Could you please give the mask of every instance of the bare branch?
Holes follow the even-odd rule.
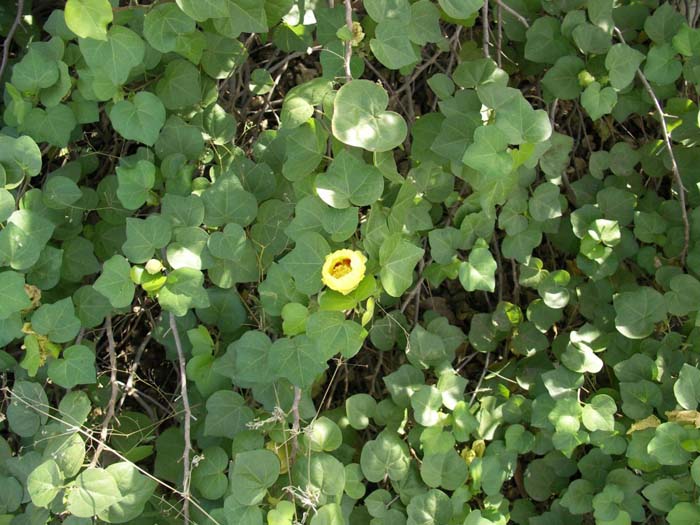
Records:
[[[686,205],[685,190],[676,159],[673,150],[665,118],[665,114],[660,102],[654,91],[643,72],[638,68],[636,73],[648,94],[651,98],[659,118],[662,132],[662,137],[670,158],[673,177],[678,188],[678,197],[680,205],[684,230],[684,244],[680,256],[681,263],[684,267],[685,265],[690,242],[690,225],[688,217]],[[621,42],[626,43],[622,33],[616,26],[614,30]]]
[[[20,24],[24,6],[24,0],[18,0],[17,5],[17,10],[15,19],[4,41],[2,52],[2,60],[0,64],[0,79],[1,79],[7,64],[9,56],[9,49],[15,33]]]
[[[183,518],[185,524],[190,524],[189,513],[191,475],[191,470],[190,454],[192,449],[191,442],[191,420],[192,416],[187,389],[186,364],[184,353],[174,314],[170,311],[169,316],[169,325],[175,342],[178,358],[180,382],[180,390],[183,404],[184,414],[184,448],[182,457],[183,459],[183,488],[182,492],[183,498]]]
[[[500,6],[504,10],[510,14],[520,22],[524,27],[529,28],[530,26],[526,18],[511,7],[506,4],[501,0],[494,0],[494,2]]]
[[[135,354],[134,359],[130,367],[128,379],[124,385],[123,392],[119,402],[119,409],[121,409],[125,400],[128,395],[131,395],[135,376],[141,360],[142,355],[152,338],[152,334],[149,332],[139,346]]]
[[[352,52],[352,40],[345,41],[344,71],[345,70],[346,81],[349,82],[352,80],[351,64]],[[345,0],[345,12],[346,24],[351,36],[353,35],[352,7],[351,0]]]
[[[302,392],[301,388],[294,386],[294,396],[291,410],[293,418],[292,427],[291,446],[290,463],[294,463],[295,458],[298,451],[298,438],[300,431],[300,415],[299,408],[301,400]]]
[[[483,44],[483,50],[485,58],[490,58],[489,47],[489,19],[488,14],[489,0],[484,0],[482,11],[482,22]]]
[[[117,379],[117,369],[116,346],[113,332],[111,315],[107,315],[104,325],[108,343],[107,348],[110,365],[110,377],[111,393],[107,408],[106,414],[102,423],[98,445],[91,461],[91,467],[97,465],[99,458],[105,447],[111,422],[114,417],[117,400],[119,393],[119,385]]]
[[[490,353],[486,353],[485,360],[481,374],[477,384],[474,389],[471,397],[469,403],[469,407],[472,406],[476,398],[476,396],[481,387],[490,363]]]

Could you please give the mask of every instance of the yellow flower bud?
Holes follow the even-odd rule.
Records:
[[[327,255],[322,270],[322,282],[331,289],[340,293],[346,295],[356,289],[365,276],[367,258],[362,252],[345,249],[341,249]]]

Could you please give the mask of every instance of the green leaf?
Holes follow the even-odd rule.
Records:
[[[587,112],[591,119],[596,120],[607,114],[611,113],[618,100],[617,94],[614,89],[610,87],[602,88],[598,82],[592,82],[586,89],[581,96],[581,104]]]
[[[36,48],[32,48],[24,56],[12,69],[11,84],[20,91],[36,94],[42,89],[51,87],[58,81],[59,77],[58,61],[52,60]]]
[[[325,174],[318,175],[316,179],[316,192],[325,203],[335,208],[347,208],[351,205],[362,206],[369,206],[381,197],[384,187],[384,179],[380,171],[376,168],[363,162],[363,161],[347,151],[343,150],[338,154],[329,167]]]
[[[106,39],[98,40],[90,38],[80,38],[79,47],[88,66],[98,75],[105,75],[116,86],[126,83],[131,70],[142,63],[145,51],[145,44],[138,34],[122,26],[116,25],[109,29]]]
[[[210,18],[222,18],[226,17],[228,13],[227,8],[227,0],[176,0],[177,5],[189,16],[195,20],[201,22]]]
[[[158,299],[161,306],[164,310],[171,312],[178,317],[184,316],[192,308],[206,308],[210,306],[209,298],[206,291],[203,286],[204,280],[204,276],[199,270],[183,267],[185,268],[179,268],[169,273],[165,283],[158,293]]]
[[[48,179],[44,186],[42,198],[47,207],[54,209],[62,209],[70,207],[82,197],[82,192],[75,182],[67,177],[56,175]]]
[[[165,69],[165,72],[156,86],[156,93],[165,107],[170,110],[181,109],[189,107],[201,101],[202,95],[202,91],[200,75],[198,70],[193,64],[188,61],[180,59],[176,59],[168,63]]]
[[[574,515],[580,515],[593,512],[593,507],[592,503],[595,492],[595,487],[588,479],[577,479],[570,484],[561,500],[561,505]]]
[[[70,425],[77,426],[84,424],[92,408],[91,403],[85,392],[79,391],[74,391],[66,394],[60,402],[58,408],[62,420]]]
[[[6,319],[15,313],[31,307],[31,301],[25,290],[25,279],[23,274],[12,271],[5,271],[0,274],[0,320]]]
[[[52,236],[54,229],[54,224],[35,212],[28,210],[17,210],[10,216],[4,229],[0,230],[0,263],[9,265],[16,270],[26,270],[33,266],[38,260],[45,245]]]
[[[605,65],[609,72],[609,78],[611,86],[618,91],[625,89],[634,79],[634,77],[639,67],[645,58],[644,54],[630,47],[626,44],[619,43],[612,46],[606,56]]]
[[[235,223],[230,223],[225,226],[222,232],[215,232],[211,234],[207,242],[208,248],[212,255],[219,258],[229,260],[236,260],[243,249],[246,245],[246,233],[240,225]]]
[[[691,458],[690,453],[683,447],[683,443],[688,437],[688,432],[680,425],[673,422],[659,424],[655,429],[654,436],[648,444],[647,449],[648,453],[657,461],[662,465],[685,465]]]
[[[226,0],[226,8],[227,12],[224,18],[218,18],[214,20],[214,26],[219,33],[229,38],[235,39],[242,33],[260,33],[267,32],[268,28],[268,23],[265,9],[265,5],[257,0]]]
[[[608,51],[611,45],[611,35],[599,27],[585,22],[576,26],[572,33],[573,40],[579,49],[585,54],[603,55]]]
[[[389,151],[403,142],[407,133],[406,123],[400,115],[394,112],[386,110],[389,98],[385,90],[373,82],[366,80],[354,80],[341,87],[335,96],[332,123],[333,135],[343,143],[376,152]]]
[[[185,34],[193,32],[196,27],[195,20],[187,15],[175,5],[171,3],[169,4],[161,4],[148,11],[143,20],[143,35],[151,46],[162,53],[167,53],[176,50],[178,37]]]
[[[668,521],[669,525],[691,525],[697,523],[700,518],[700,506],[693,503],[685,502],[680,502],[675,505],[668,514],[666,518]]]
[[[578,75],[584,68],[584,64],[582,60],[575,56],[564,56],[557,60],[553,67],[549,69],[542,79],[542,83],[549,92],[555,97],[564,100],[571,100],[577,98],[581,92],[581,87],[579,83]]]
[[[273,374],[270,370],[268,360],[269,351],[272,344],[270,338],[262,332],[252,330],[246,332],[241,338],[231,343],[228,347],[225,354],[214,364],[214,368],[217,373],[229,377],[238,387],[249,388],[259,384],[266,384],[272,381]]]
[[[139,160],[133,167],[121,166],[116,168],[117,180],[118,180],[117,195],[124,208],[131,210],[135,210],[141,207],[149,197],[149,193],[155,183],[155,166],[151,162],[144,160]]]
[[[651,16],[647,17],[644,23],[644,32],[657,44],[661,44],[665,42],[669,42],[672,38],[678,32],[685,20],[681,13],[669,3],[662,3]]]
[[[192,471],[192,484],[202,495],[205,499],[214,500],[218,499],[225,495],[228,486],[228,480],[224,472],[228,466],[229,460],[227,453],[220,447],[216,446],[206,448],[202,452],[203,458]]]
[[[669,313],[673,315],[685,316],[690,312],[696,309],[700,301],[700,281],[689,275],[685,274],[681,274],[673,277],[670,282],[670,290],[664,295]]]
[[[317,376],[327,369],[326,361],[330,358],[327,350],[323,350],[316,341],[312,341],[309,337],[302,335],[291,338],[282,338],[274,342],[269,351],[269,365],[275,376],[287,379],[294,385],[302,389],[310,387],[314,382]]]
[[[211,227],[218,227],[230,223],[235,223],[245,227],[254,220],[258,209],[254,195],[244,190],[238,180],[232,177],[225,177],[219,179],[202,194],[202,198],[205,208],[204,224]]]
[[[537,63],[543,63],[554,64],[557,60],[563,56],[573,54],[573,49],[561,33],[561,24],[559,20],[549,16],[543,16],[536,19],[529,28],[526,33],[525,58]]]
[[[417,62],[419,58],[408,36],[405,24],[401,22],[393,20],[388,20],[379,24],[376,29],[376,37],[370,41],[370,47],[376,58],[385,66],[390,69],[398,69]]]
[[[479,240],[469,254],[468,261],[464,261],[460,264],[459,271],[459,279],[464,289],[470,292],[480,290],[493,292],[495,289],[495,273],[497,269],[497,264],[484,240]]]
[[[19,185],[24,177],[34,177],[40,173],[42,165],[41,153],[35,141],[30,137],[25,135],[15,138],[3,135],[0,135],[0,164],[3,168],[5,181],[4,185],[7,189],[11,189]],[[0,183],[4,180],[0,175]]]
[[[460,20],[465,20],[469,18],[480,10],[483,4],[477,0],[438,0],[438,3],[448,16]]]
[[[48,419],[49,402],[46,394],[42,386],[37,383],[25,381],[16,381],[13,386],[11,400],[6,412],[10,430],[21,437],[32,437]]]
[[[382,285],[386,292],[393,297],[400,297],[410,286],[413,281],[413,270],[418,262],[424,256],[424,250],[416,246],[409,241],[403,238],[402,234],[394,234],[386,238],[379,251],[380,277]]]
[[[672,37],[672,42],[674,49],[681,54],[688,57],[700,55],[700,31],[694,28],[690,28],[687,24],[683,24],[679,31]]]
[[[652,46],[648,53],[646,62],[643,70],[645,75],[650,82],[660,85],[665,85],[673,83],[680,76],[682,69],[682,64],[677,58],[675,49],[669,44]]]
[[[135,465],[125,461],[108,465],[106,470],[115,480],[122,496],[120,500],[99,513],[99,519],[109,523],[126,523],[136,519],[142,514],[146,503],[153,495],[157,485],[156,481],[137,471]]]
[[[204,71],[211,77],[217,79],[224,79],[230,77],[233,73],[236,67],[240,66],[247,58],[246,49],[241,41],[206,32],[204,33],[206,44],[202,54],[201,65]]]
[[[0,188],[0,222],[4,222],[11,216],[15,209],[15,203],[14,196],[7,190],[3,188]]]
[[[408,34],[411,41],[419,45],[424,45],[430,42],[439,42],[443,38],[439,24],[440,18],[440,13],[436,6],[429,0],[419,0],[411,5],[411,12],[410,23],[408,29]]]
[[[605,394],[598,394],[591,399],[590,403],[583,406],[582,419],[584,426],[590,431],[598,431],[598,430],[610,432],[614,431],[614,416],[617,411],[617,407],[613,398]]]
[[[112,7],[108,0],[67,0],[65,7],[65,22],[68,28],[79,37],[84,38],[91,38],[99,40],[107,40],[107,26],[113,21]]]
[[[662,295],[651,287],[640,287],[634,291],[619,293],[612,298],[616,315],[615,320],[615,326],[620,333],[631,339],[641,339],[647,337],[653,333],[655,324],[663,321],[666,317],[666,306]]]
[[[446,490],[456,490],[463,485],[467,478],[468,472],[468,468],[465,462],[453,448],[448,451],[443,453],[431,454],[426,454],[423,459],[420,469],[421,477],[426,484],[432,488],[436,488],[440,487]]]
[[[147,91],[140,91],[130,100],[122,100],[116,103],[109,112],[110,119],[115,130],[126,139],[139,141],[149,146],[153,146],[157,140],[161,129],[165,122],[166,113],[163,104],[157,96]]]
[[[27,479],[27,488],[33,504],[39,507],[48,507],[49,505],[62,488],[63,476],[57,464],[53,459],[49,459],[41,464],[31,472]]]
[[[95,359],[95,354],[87,347],[83,345],[74,345],[63,350],[63,358],[51,361],[48,367],[48,376],[53,382],[66,389],[70,389],[80,384],[92,384],[96,382]]]
[[[59,81],[47,88],[42,90],[40,94],[41,103],[46,107],[52,107],[58,105],[69,93],[72,87],[71,77],[67,66],[63,61],[58,62],[59,76]]]
[[[245,401],[238,393],[228,390],[219,390],[210,396],[206,403],[206,417],[204,423],[204,431],[205,435],[215,437],[225,437],[231,439],[238,433],[246,428],[246,424],[253,419],[253,413],[251,409],[246,406]]]
[[[465,164],[478,172],[482,172],[490,178],[500,179],[508,175],[511,171],[513,167],[513,162],[512,158],[506,151],[508,143],[506,135],[501,130],[494,126],[483,126],[476,129],[474,136],[474,143],[469,146],[463,156],[463,161]]]
[[[188,124],[176,115],[171,115],[167,120],[156,142],[155,147],[156,153],[162,160],[173,154],[181,154],[190,160],[196,160],[202,152],[204,148],[204,141],[201,130],[194,126]]]
[[[274,484],[280,473],[280,462],[276,454],[268,450],[255,450],[237,454],[234,459],[234,464],[231,476],[231,486],[236,487],[232,494],[235,500],[242,505],[257,505],[263,500],[268,488]]]
[[[323,285],[321,279],[321,270],[327,254],[331,252],[330,248],[326,240],[319,233],[310,232],[302,234],[297,240],[295,248],[281,260],[282,265],[293,277],[297,290],[301,293],[311,295],[319,292]]]
[[[215,104],[205,109],[203,116],[203,122],[205,131],[211,141],[217,145],[224,145],[231,142],[235,136],[237,123],[234,117],[217,104]]]
[[[408,516],[407,525],[437,525],[449,522],[452,515],[452,509],[449,497],[441,491],[437,489],[430,489],[430,490],[412,498],[406,510]],[[481,511],[471,511],[462,525],[486,525],[481,518]]]
[[[114,255],[105,262],[102,270],[102,274],[98,277],[93,286],[99,293],[106,297],[110,304],[115,308],[123,308],[130,305],[134,297],[134,292],[136,288],[130,277],[131,266],[127,260],[120,255]]]
[[[371,18],[378,23],[388,20],[395,20],[404,23],[408,23],[410,18],[411,12],[408,0],[365,0],[364,6]]]
[[[30,111],[25,120],[23,128],[27,131],[40,142],[47,142],[52,145],[59,147],[64,147],[68,145],[73,128],[76,126],[77,122],[74,114],[70,107],[64,104],[61,104],[44,110],[40,108],[35,108]]]
[[[52,304],[44,304],[37,309],[33,314],[31,318],[32,329],[39,334],[47,336],[53,343],[64,343],[74,338],[80,329],[80,321],[75,315],[73,303],[71,298],[67,297]]]
[[[368,427],[372,418],[375,417],[377,406],[376,400],[367,394],[356,394],[347,398],[345,402],[345,411],[351,427],[357,430],[361,430]]]
[[[298,127],[309,120],[313,115],[315,110],[314,108],[322,103],[324,99],[332,90],[333,86],[331,82],[323,78],[317,78],[310,81],[292,88],[285,96],[280,117],[282,127],[287,128],[294,128]],[[269,72],[263,70],[257,70],[264,74]]]
[[[413,410],[416,421],[421,425],[425,427],[431,427],[437,424],[439,420],[439,410],[442,405],[442,396],[440,392],[435,386],[429,385],[422,385],[411,397],[410,403]]]
[[[170,242],[171,236],[171,228],[167,220],[159,215],[150,215],[146,219],[126,218],[126,241],[122,246],[123,253],[134,263],[144,263],[152,257],[155,251],[165,247]]]
[[[322,160],[328,137],[325,130],[312,119],[293,130],[283,129],[279,139],[285,143],[285,157],[282,172],[285,178],[293,182],[300,180],[313,172]]]
[[[321,506],[312,518],[309,525],[343,525],[346,523],[341,506],[337,503],[332,503]]]
[[[387,477],[394,481],[400,481],[408,475],[410,462],[408,448],[398,435],[389,431],[383,431],[373,440],[366,442],[362,449],[360,462],[363,473],[367,480],[374,483],[382,481]]]
[[[324,416],[320,416],[313,421],[305,430],[305,437],[311,450],[317,452],[329,452],[338,449],[342,444],[342,436],[341,431],[337,424],[332,420]]]
[[[306,332],[309,338],[320,346],[325,346],[333,350],[334,353],[339,352],[343,357],[350,358],[357,354],[361,347],[366,336],[366,332],[361,325],[354,321],[350,320],[346,320],[343,312],[325,311],[320,311],[310,315],[306,323]]]
[[[104,469],[91,467],[83,471],[71,484],[67,500],[67,510],[76,517],[90,518],[105,510],[113,504],[118,502],[122,497],[120,490],[113,476]]]
[[[687,363],[684,363],[679,373],[678,378],[673,387],[673,389],[676,399],[681,407],[687,410],[696,410],[700,401],[700,369]]]

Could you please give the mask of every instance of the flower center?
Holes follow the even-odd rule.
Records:
[[[334,264],[330,271],[331,274],[334,278],[339,279],[352,272],[351,260],[348,258],[344,258],[334,263]]]

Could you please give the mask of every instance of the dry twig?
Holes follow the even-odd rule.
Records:
[[[191,473],[190,453],[192,449],[191,442],[191,420],[192,416],[187,389],[186,364],[184,353],[175,318],[171,311],[169,314],[169,324],[175,343],[178,357],[180,381],[180,390],[183,404],[184,414],[184,437],[183,464],[183,488],[182,492],[183,500],[183,507],[182,512],[185,525],[190,523],[189,516]]]
[[[690,241],[690,225],[688,217],[686,205],[685,190],[676,159],[673,150],[665,118],[665,114],[660,102],[654,91],[643,72],[638,68],[636,73],[653,102],[654,106],[659,118],[662,134],[662,138],[669,155],[673,176],[678,189],[678,197],[680,205],[684,231],[684,244],[680,256],[682,266],[685,266],[686,258],[688,252]],[[626,43],[621,31],[616,26],[614,30],[621,42]]]
[[[24,7],[24,0],[18,0],[16,16],[12,25],[4,41],[2,52],[2,60],[0,64],[0,79],[1,79],[7,64],[9,56],[9,50],[15,33],[20,23]]]
[[[346,81],[349,82],[352,80],[351,66],[352,50],[352,40],[345,41],[344,71],[345,70]],[[353,35],[352,7],[351,0],[345,0],[345,12],[346,24],[351,36]]]
[[[520,22],[524,27],[529,28],[530,26],[526,18],[511,7],[506,4],[500,0],[494,0],[496,4],[497,4],[504,10],[510,14]]]
[[[293,419],[292,426],[290,463],[293,464],[298,450],[298,438],[300,431],[300,415],[299,408],[301,400],[302,392],[301,388],[294,386],[294,394],[293,403],[291,409]]]
[[[105,417],[102,422],[99,441],[91,462],[92,467],[97,465],[99,458],[105,447],[110,425],[115,413],[115,408],[119,391],[119,386],[117,380],[117,367],[116,346],[113,332],[111,315],[107,315],[105,322],[105,330],[108,342],[107,347],[110,364],[110,377],[111,393]]]

